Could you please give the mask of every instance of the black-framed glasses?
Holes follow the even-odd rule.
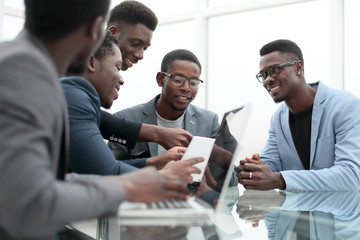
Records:
[[[267,76],[274,77],[278,76],[280,74],[280,70],[282,67],[289,66],[296,64],[296,63],[302,61],[300,60],[292,60],[294,61],[285,62],[281,64],[275,65],[273,65],[269,67],[264,71],[260,71],[256,76],[256,77],[260,83],[264,83],[267,77]]]
[[[160,72],[171,79],[174,85],[178,86],[182,86],[186,80],[189,80],[189,84],[190,88],[197,89],[200,87],[203,82],[203,81],[197,78],[187,78],[182,76],[170,74],[166,72]]]

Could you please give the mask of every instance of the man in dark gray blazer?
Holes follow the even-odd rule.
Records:
[[[217,114],[208,110],[196,106],[191,103],[195,98],[202,82],[199,78],[201,73],[201,65],[197,57],[190,51],[183,49],[177,49],[166,54],[162,60],[161,71],[157,73],[156,77],[157,83],[161,88],[161,94],[146,103],[135,106],[115,113],[117,117],[126,119],[171,128],[178,128],[185,129],[193,135],[215,138],[219,127],[219,122]],[[138,142],[132,150],[116,143],[109,143],[110,147],[116,155],[121,159],[119,151],[135,156],[149,157],[158,155],[165,151],[163,147],[153,142]],[[120,154],[125,157],[125,154]]]
[[[134,106],[115,113],[117,117],[149,124],[158,125],[162,127],[184,129],[193,135],[206,137],[215,138],[218,132],[219,126],[218,114],[191,104],[198,92],[200,86],[203,81],[200,79],[201,69],[201,64],[195,54],[188,50],[184,49],[177,49],[166,54],[163,59],[161,65],[161,72],[157,73],[156,78],[158,86],[161,87],[161,93],[146,103]],[[140,157],[154,157],[166,151],[162,146],[154,142],[137,142],[134,148],[129,148],[113,142],[109,142],[109,146],[117,158],[126,161],[130,161],[124,159]],[[213,154],[214,158],[210,159],[209,169],[213,180],[224,179],[219,177],[226,175],[227,168],[217,167],[225,164],[225,159],[231,160],[232,154],[228,151],[222,149],[220,143],[217,143],[220,147],[213,148],[217,154]],[[237,184],[236,171],[234,170],[231,184]],[[140,159],[132,159],[131,164],[141,165],[140,161],[145,161]],[[203,196],[205,201],[212,202],[213,198],[219,198],[216,194],[210,198]],[[218,189],[216,182],[213,185],[213,189]],[[219,164],[213,164],[214,161]],[[219,182],[220,186],[223,182]]]
[[[59,78],[69,68],[73,73],[81,73],[85,68],[89,55],[98,45],[103,38],[106,15],[109,7],[109,0],[51,0],[25,0],[26,10],[25,28],[14,41],[0,43],[0,150],[0,239],[55,239],[55,233],[61,230],[66,223],[116,212],[119,204],[124,200],[149,202],[169,198],[185,199],[186,190],[176,177],[163,177],[153,167],[120,176],[101,177],[97,176],[81,176],[74,174],[66,176],[68,151],[68,126],[66,105]]]

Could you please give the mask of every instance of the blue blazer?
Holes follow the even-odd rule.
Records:
[[[61,82],[67,102],[69,116],[70,130],[70,169],[74,172],[84,174],[111,175],[117,175],[136,170],[137,169],[121,161],[117,161],[114,156],[105,143],[99,129],[101,119],[100,100],[95,88],[85,79],[81,77],[65,77],[61,79]]]
[[[210,137],[215,138],[219,127],[219,122],[217,114],[208,110],[190,104],[186,109],[185,118],[185,129],[193,135],[199,136]],[[155,108],[155,104],[156,100],[161,96],[157,94],[157,96],[148,102],[143,104],[138,105],[116,112],[115,114],[117,117],[149,124],[157,125],[157,117]],[[148,156],[158,156],[158,144],[154,142],[138,142],[133,149],[127,148],[118,144],[114,143],[109,143],[109,147],[112,149],[121,149],[133,156],[144,156],[143,153],[148,154]]]
[[[261,159],[265,161],[272,171],[276,171],[281,173],[286,183],[286,190],[332,191],[358,191],[360,188],[360,100],[352,94],[346,91],[333,89],[320,82],[309,85],[317,89],[313,105],[311,133],[310,160],[310,170],[305,170],[299,157],[293,141],[289,125],[289,110],[285,104],[282,104],[273,115],[271,121],[268,139],[265,147],[260,155]]]

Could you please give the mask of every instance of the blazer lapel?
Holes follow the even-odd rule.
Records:
[[[159,95],[157,96],[146,104],[143,110],[143,123],[155,125],[157,125],[157,119],[155,107],[155,102],[157,98],[158,100]],[[158,144],[154,142],[149,142],[147,143],[151,156],[157,156],[158,154]]]
[[[197,119],[195,117],[195,113],[191,105],[189,105],[185,113],[185,122],[184,126],[185,130],[189,132],[193,135],[197,135]]]
[[[292,135],[289,124],[289,109],[286,107],[285,107],[281,115],[281,126],[283,126],[283,135],[285,138],[287,143],[296,157],[297,160],[300,164],[302,167],[302,163],[300,158],[298,154],[293,140]]]
[[[311,132],[310,153],[310,168],[311,168],[314,158],[316,150],[317,144],[316,146],[316,142],[319,132],[319,128],[324,109],[323,105],[322,105],[326,98],[326,94],[327,90],[325,86],[320,82],[317,88],[317,90],[314,101],[313,108],[311,126]]]

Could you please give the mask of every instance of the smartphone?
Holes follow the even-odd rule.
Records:
[[[193,178],[193,182],[201,182],[203,176],[205,171],[205,169],[209,160],[210,155],[212,151],[213,146],[215,142],[214,138],[203,137],[199,136],[194,136],[191,141],[181,160],[186,160],[197,157],[204,157],[205,159],[203,162],[195,164],[194,167],[200,168],[201,172],[200,174],[190,174]]]

